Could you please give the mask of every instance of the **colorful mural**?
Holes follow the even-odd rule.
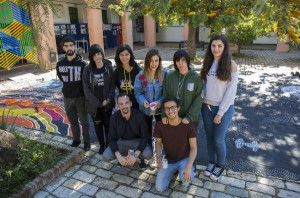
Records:
[[[31,34],[29,15],[27,4],[22,0],[0,0],[0,67],[4,68],[9,69],[15,64],[22,58],[37,64],[38,62],[35,47],[34,49]]]
[[[32,87],[20,90],[13,91],[0,94],[0,120],[3,120],[3,115],[6,123],[6,117],[9,124],[12,124],[17,116],[15,124],[31,128],[45,130],[59,133],[65,135],[72,136],[71,128],[64,109],[63,98],[61,91],[62,84],[54,80]]]

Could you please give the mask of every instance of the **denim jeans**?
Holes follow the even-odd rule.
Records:
[[[214,106],[210,105],[211,110],[208,108],[206,103],[203,103],[201,112],[203,117],[204,125],[205,130],[207,139],[207,147],[209,158],[209,160],[213,162],[217,162],[218,165],[222,166],[225,164],[226,152],[225,135],[227,131],[229,125],[232,119],[234,111],[234,105],[231,105],[227,111],[224,114],[221,120],[221,124],[215,124],[213,121],[219,109],[219,106]]]
[[[167,189],[172,178],[174,174],[178,171],[180,176],[182,172],[185,168],[188,163],[189,157],[186,158],[181,160],[175,163],[170,164],[169,163],[167,168],[159,168],[157,175],[156,180],[155,186],[157,191],[162,192]],[[193,165],[191,169],[192,175],[192,181],[194,177],[194,168]],[[184,179],[184,174],[180,179],[182,181],[183,177]]]

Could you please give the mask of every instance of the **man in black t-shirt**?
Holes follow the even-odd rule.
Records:
[[[83,61],[82,57],[75,54],[76,44],[75,46],[75,41],[71,36],[66,36],[63,40],[63,48],[66,53],[65,58],[58,62],[56,67],[57,73],[58,78],[63,82],[63,86],[62,90],[64,97],[64,103],[66,114],[70,123],[72,131],[73,136],[73,140],[72,147],[77,147],[81,144],[80,135],[80,126],[78,122],[78,114],[82,127],[82,133],[84,141],[84,150],[86,151],[90,150],[90,137],[89,130],[88,115],[85,109],[85,101],[83,88],[82,81],[82,75],[84,68],[87,64],[87,62]]]
[[[160,167],[157,174],[156,181],[156,190],[161,192],[167,189],[173,175],[178,171],[179,173],[180,179],[184,185],[188,185],[194,177],[194,170],[193,163],[195,160],[197,153],[197,146],[196,141],[197,133],[193,123],[185,124],[182,123],[182,118],[179,117],[178,113],[180,108],[178,100],[174,97],[168,97],[164,99],[163,104],[164,110],[168,119],[168,124],[164,125],[161,121],[156,124],[154,132],[154,137],[156,137],[156,143],[155,147],[156,155],[156,159],[157,163]],[[162,161],[161,156],[162,142],[168,163],[167,167],[164,167]]]

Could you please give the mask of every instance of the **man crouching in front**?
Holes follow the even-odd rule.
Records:
[[[162,192],[168,188],[170,182],[173,175],[178,171],[180,179],[185,186],[189,185],[194,177],[193,163],[196,157],[197,153],[197,146],[196,141],[197,133],[193,123],[185,124],[182,123],[182,118],[178,117],[178,112],[180,108],[178,100],[174,97],[166,97],[163,102],[163,107],[167,117],[169,121],[165,126],[162,122],[158,122],[155,127],[154,136],[156,139],[155,152],[156,150],[156,160],[159,167],[156,179],[156,191]],[[166,159],[162,159],[161,156],[162,142],[166,156]]]
[[[148,139],[148,127],[144,115],[136,109],[131,108],[132,104],[129,97],[126,93],[121,93],[117,98],[117,105],[120,110],[113,114],[110,120],[109,143],[109,147],[104,151],[103,156],[103,161],[110,161],[116,158],[121,166],[132,166],[137,161],[137,157],[141,159],[141,163],[139,165],[141,169],[144,169],[146,166],[144,159],[151,159],[153,154],[152,150],[147,143]]]

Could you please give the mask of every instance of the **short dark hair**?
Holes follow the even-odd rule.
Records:
[[[119,57],[120,53],[121,53],[126,50],[129,52],[130,56],[129,65],[133,67],[138,67],[138,64],[136,63],[134,55],[132,50],[130,46],[126,44],[125,44],[118,46],[118,47],[116,51],[116,54],[114,60],[115,58],[115,63],[117,68],[120,67],[122,67],[122,63]]]
[[[186,58],[185,59],[187,63],[188,68],[190,71],[190,58],[188,54],[185,50],[177,50],[174,54],[173,58],[174,68],[175,70],[179,71],[179,70],[176,64],[176,61],[178,61],[182,58]]]
[[[121,97],[125,97],[126,95],[129,99],[131,103],[132,102],[129,96],[126,92],[122,92],[118,94],[120,95],[117,96],[117,101],[118,103],[118,99]]]
[[[171,96],[167,96],[169,97],[164,98],[162,104],[163,102],[163,107],[164,109],[164,104],[168,102],[173,102],[171,101],[175,102],[177,107],[179,107],[179,100],[175,97]]]
[[[104,58],[104,54],[102,48],[97,44],[93,44],[89,49],[89,60],[91,65],[95,65],[94,59],[93,58],[95,54],[100,52],[102,56],[102,61]]]
[[[74,38],[70,36],[67,36],[63,38],[62,42],[63,46],[66,42],[72,42],[75,46],[75,42],[76,43]]]

